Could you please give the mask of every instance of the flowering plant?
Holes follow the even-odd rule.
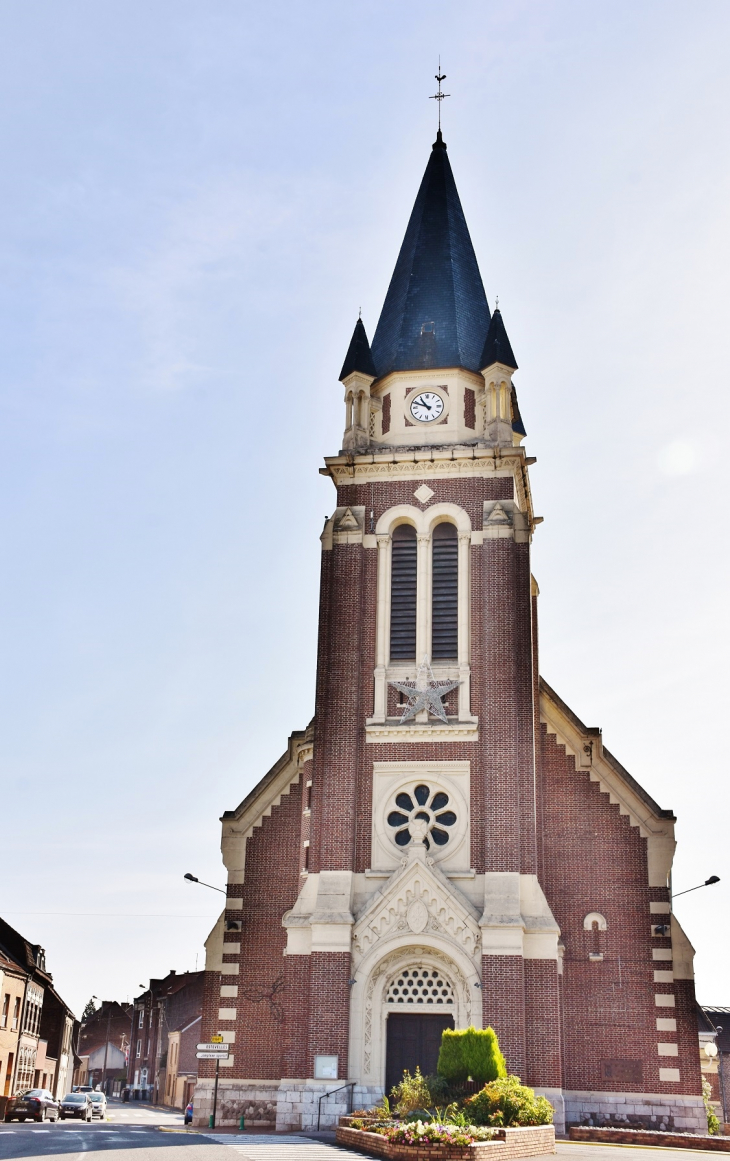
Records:
[[[411,1145],[446,1144],[462,1146],[470,1145],[477,1141],[490,1140],[493,1134],[492,1130],[471,1125],[465,1127],[432,1122],[425,1123],[421,1120],[394,1126],[373,1126],[371,1130],[384,1136],[395,1144]]]

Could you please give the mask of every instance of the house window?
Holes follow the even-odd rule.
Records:
[[[142,1043],[141,1039],[137,1039],[136,1046],[136,1057],[139,1058],[141,1057],[141,1047]]]
[[[15,997],[13,1016],[11,1026],[11,1030],[15,1031],[18,1027],[18,1023],[20,1010],[20,1004],[21,1002],[20,997]]]
[[[431,655],[433,659],[456,659],[458,655],[458,539],[455,525],[448,523],[440,523],[434,528],[432,542],[432,646]]]
[[[139,1012],[138,1027],[141,1028],[144,1026],[144,1010],[140,1008]]]
[[[5,1029],[7,1026],[10,1001],[10,994],[5,994],[3,1003],[2,1012],[0,1016],[0,1028]]]
[[[407,523],[396,526],[392,536],[391,590],[390,651],[391,659],[414,660],[416,655],[417,593],[417,541],[415,528]]]

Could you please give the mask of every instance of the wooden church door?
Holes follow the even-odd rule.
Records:
[[[406,1069],[413,1075],[417,1066],[424,1077],[435,1073],[440,1049],[442,1030],[455,1027],[453,1017],[446,1014],[410,1014],[390,1013],[387,1020],[386,1080],[385,1090],[388,1097],[393,1086],[400,1082]]]

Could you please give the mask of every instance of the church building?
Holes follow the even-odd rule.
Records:
[[[514,380],[517,364],[500,310],[490,310],[442,135],[438,131],[371,343],[358,319],[340,374],[346,407],[342,449],[323,461],[337,496],[321,536],[321,585],[315,714],[307,729],[292,734],[281,758],[237,807],[222,816],[222,853],[228,876],[226,908],[208,940],[202,1040],[220,1032],[230,1052],[219,1068],[217,1124],[245,1123],[288,1129],[330,1124],[349,1106],[372,1105],[400,1079],[404,1068],[435,1072],[442,1028],[494,1027],[510,1071],[552,1101],[557,1129],[592,1117],[706,1132],[697,1044],[692,948],[670,910],[675,815],[656,803],[540,675],[538,656],[538,586],[531,572],[531,541],[536,527],[523,425]],[[215,1063],[201,1059],[194,1122],[205,1125],[212,1109]]]

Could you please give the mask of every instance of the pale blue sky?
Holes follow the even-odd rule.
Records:
[[[728,126],[730,9],[724,0],[595,0],[256,4],[227,0],[4,0],[0,5],[0,283],[3,663],[0,913],[45,947],[59,990],[79,1011],[90,994],[125,999],[152,975],[194,967],[219,898],[182,880],[185,870],[222,884],[218,816],[240,801],[312,715],[320,532],[335,497],[317,467],[339,447],[344,411],[337,376],[359,305],[371,336],[435,131],[434,72],[439,51],[447,78],[443,130],[490,301],[499,300],[520,367],[517,378],[538,513],[533,566],[541,588],[541,669],[550,683],[661,804],[679,813],[676,890],[718,873],[723,884],[678,901],[677,910],[695,944],[701,1000],[729,1005],[727,910],[727,567],[725,446],[728,424],[730,259]]]

